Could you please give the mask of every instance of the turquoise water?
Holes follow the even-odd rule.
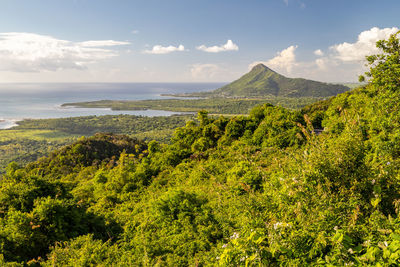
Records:
[[[156,99],[165,99],[171,97],[164,97],[159,94],[194,92],[212,90],[220,87],[224,84],[218,83],[114,83],[88,83],[86,84],[0,84],[0,129],[5,129],[16,125],[16,122],[24,119],[55,118],[72,117],[94,115],[108,115],[127,114],[143,116],[168,116],[180,113],[159,110],[121,111],[115,111],[105,108],[89,108],[61,107],[62,103],[101,100],[133,100]]]

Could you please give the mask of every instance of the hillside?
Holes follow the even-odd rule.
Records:
[[[315,81],[299,78],[288,78],[270,69],[262,64],[258,64],[248,73],[237,80],[214,91],[209,92],[202,94],[208,96],[239,97],[265,97],[269,96],[286,97],[324,97],[333,96],[351,89],[349,87],[338,84],[331,84]]]
[[[23,168],[14,163],[10,164],[0,182],[0,266],[140,266],[400,266],[400,85],[400,46],[396,34],[387,41],[378,42],[378,46],[382,51],[381,56],[369,58],[368,85],[295,111],[268,104],[257,106],[247,116],[211,117],[204,111],[199,112],[197,119],[176,130],[170,144],[164,144],[154,141],[145,143],[128,137],[103,134],[85,138]],[[317,134],[315,128],[324,129]]]

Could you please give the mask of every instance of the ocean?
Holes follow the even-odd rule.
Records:
[[[61,107],[62,103],[102,100],[134,100],[157,99],[166,99],[172,97],[161,96],[161,94],[186,93],[212,90],[220,87],[224,85],[223,83],[73,83],[29,84],[0,84],[0,129],[6,129],[15,126],[17,121],[25,119],[56,118],[96,115],[109,115],[128,114],[142,116],[168,116],[180,113],[160,110],[116,111],[105,108],[87,108]]]

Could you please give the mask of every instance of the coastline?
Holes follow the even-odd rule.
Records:
[[[4,130],[9,129],[13,127],[18,126],[18,122],[24,120],[22,119],[0,119],[0,130]]]
[[[64,105],[59,104],[50,107],[52,108],[45,110],[49,113],[44,113],[28,117],[22,117],[0,118],[0,130],[4,130],[12,128],[18,126],[18,122],[27,120],[53,119],[92,116],[119,115],[127,115],[149,117],[154,117],[180,115],[190,114],[192,112],[183,112],[170,110],[152,109],[145,109],[145,108],[130,110],[118,109],[114,109],[110,107],[85,107],[69,105]]]

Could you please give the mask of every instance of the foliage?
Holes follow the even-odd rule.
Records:
[[[134,135],[155,130],[160,131],[174,129],[185,125],[185,121],[192,119],[193,116],[189,115],[179,115],[156,117],[149,118],[149,117],[126,115],[108,115],[104,116],[94,116],[76,117],[53,119],[29,120],[18,122],[18,126],[13,128],[13,130],[25,130],[42,129],[58,131],[73,135],[86,136],[90,136],[96,133],[101,132],[130,135]]]
[[[42,263],[45,266],[107,266],[112,265],[112,262],[117,260],[119,255],[117,245],[111,245],[111,240],[104,242],[100,240],[94,239],[93,235],[83,235],[71,240],[58,243],[52,248],[52,251],[49,255],[49,261]]]
[[[392,78],[397,74],[397,42],[394,37],[380,44],[385,50],[378,64],[371,60],[370,79],[368,85],[294,112],[268,103],[253,109],[248,116],[223,117],[209,116],[206,111],[200,111],[197,118],[176,130],[170,144],[153,141],[147,143],[124,136],[108,134],[101,134],[79,140],[56,151],[47,157],[22,167],[15,163],[9,165],[6,173],[0,181],[0,265],[85,266],[209,266],[213,265],[228,266],[396,266],[400,264],[400,131],[400,90],[398,80]]]

